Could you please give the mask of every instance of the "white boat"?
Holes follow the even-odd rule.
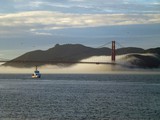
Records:
[[[37,66],[36,65],[36,69],[32,75],[32,78],[41,78],[41,76],[40,71],[37,70]]]

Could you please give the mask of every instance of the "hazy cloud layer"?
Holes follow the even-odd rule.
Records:
[[[56,11],[68,13],[111,13],[127,13],[150,14],[155,14],[160,13],[160,1],[158,0],[4,0],[6,1],[2,0],[4,1],[0,1],[1,8],[0,12],[4,13],[9,12],[7,13],[14,12],[22,11],[35,10],[39,10]]]
[[[46,11],[31,11],[29,12],[24,12],[8,14],[1,14],[0,17],[0,27],[1,35],[5,35],[5,34],[19,32],[20,34],[23,32],[31,32],[36,34],[47,35],[52,35],[49,33],[45,33],[45,31],[49,32],[49,30],[59,29],[68,28],[72,28],[91,27],[103,26],[120,25],[124,25],[143,24],[151,24],[160,23],[160,14],[141,14],[143,15],[135,14],[74,14]],[[35,32],[38,30],[42,30],[42,33]]]

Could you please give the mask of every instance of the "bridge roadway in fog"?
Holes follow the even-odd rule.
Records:
[[[8,61],[10,60],[0,60],[0,62],[4,62],[17,63],[35,63],[33,64],[37,63],[50,64],[107,64],[116,65],[116,63],[114,62],[94,62],[80,61],[43,61],[31,60],[27,61],[19,60],[13,61],[15,60]]]

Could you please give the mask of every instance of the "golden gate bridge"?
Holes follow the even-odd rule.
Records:
[[[101,62],[95,61],[97,62],[93,61],[88,62],[90,61],[73,61],[57,60],[44,60],[46,61],[38,60],[12,60],[1,58],[0,57],[0,62],[3,63],[12,61],[10,62],[15,63],[13,62],[18,63],[37,63],[52,64],[79,64],[77,63],[82,64],[98,64],[96,65],[101,64],[109,64],[114,65],[118,64],[116,62],[116,44],[120,45],[118,46],[122,46],[122,45],[115,41],[111,41],[97,48],[103,47],[109,44],[113,45],[111,47],[111,61],[109,62]]]

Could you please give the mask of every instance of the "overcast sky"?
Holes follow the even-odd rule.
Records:
[[[160,0],[1,0],[0,3],[0,58],[13,58],[23,54],[24,53],[33,50],[40,49],[44,50],[54,46],[57,43],[61,44],[78,43],[83,44],[87,46],[97,47],[109,42],[110,41],[115,40],[122,44],[123,46],[127,47],[132,46],[145,48],[158,47],[160,46]]]

